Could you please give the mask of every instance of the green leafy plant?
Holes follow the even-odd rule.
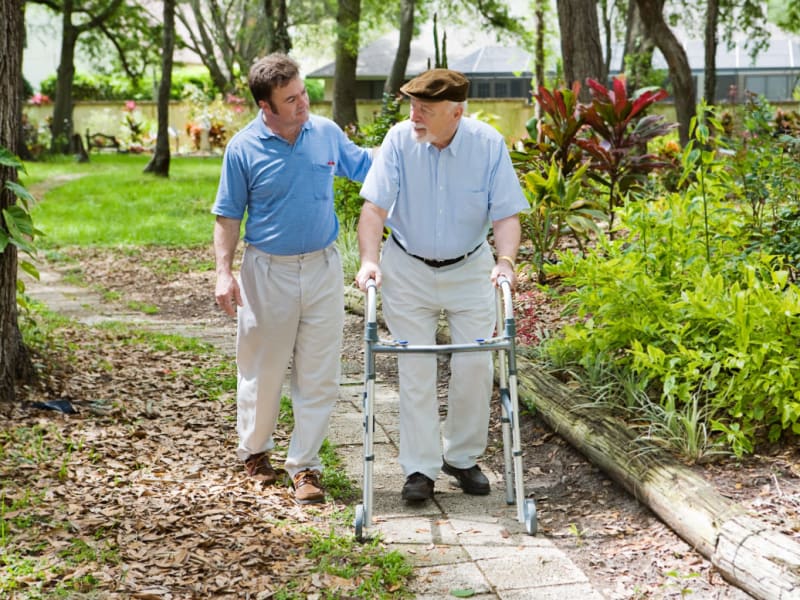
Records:
[[[380,540],[376,538],[364,544],[357,542],[353,536],[340,536],[332,530],[327,534],[311,531],[312,545],[306,556],[317,562],[318,570],[353,582],[353,589],[348,591],[348,597],[367,598],[381,598],[398,597],[402,592],[405,581],[411,576],[412,568],[403,556],[397,551],[386,552],[381,546]]]
[[[20,268],[34,278],[39,279],[39,273],[34,263],[38,249],[34,242],[36,237],[45,235],[34,226],[30,211],[34,198],[24,186],[14,180],[5,180],[5,188],[17,197],[17,202],[2,209],[3,225],[0,229],[0,254],[11,244],[30,258],[22,258],[18,263]],[[6,148],[0,147],[0,165],[19,171],[26,172],[23,163]],[[17,304],[24,311],[29,310],[29,304],[25,294],[25,285],[23,279],[17,278]]]
[[[718,435],[737,456],[752,451],[759,440],[778,441],[784,433],[800,431],[800,403],[796,396],[800,367],[795,358],[800,352],[800,334],[794,323],[800,311],[800,290],[789,282],[787,270],[774,269],[771,257],[743,250],[742,212],[731,209],[721,187],[708,185],[703,199],[697,177],[688,192],[671,194],[645,211],[645,202],[627,206],[620,214],[626,237],[601,244],[582,257],[560,253],[565,285],[576,288],[567,295],[569,309],[579,318],[546,343],[552,359],[590,369],[600,356],[622,371],[630,371],[660,408],[648,414],[661,413],[664,438],[680,432],[686,439],[682,444],[695,461],[701,448],[718,451]],[[704,240],[707,229],[712,251],[707,254]]]
[[[664,573],[665,576],[669,578],[669,583],[664,584],[664,591],[676,588],[681,597],[685,597],[691,595],[692,591],[687,582],[692,579],[700,577],[700,573],[692,572],[686,575],[682,574],[675,570],[671,570]]]
[[[531,261],[537,273],[537,282],[546,283],[545,265],[565,233],[571,232],[582,251],[583,247],[581,240],[587,237],[592,232],[598,235],[603,235],[595,222],[603,218],[603,214],[598,204],[589,198],[581,195],[588,165],[579,168],[567,178],[559,167],[555,155],[548,171],[544,176],[536,171],[529,171],[523,178],[525,194],[530,205],[530,210],[521,214],[521,222],[525,238],[530,240],[533,253]]]
[[[569,528],[570,532],[575,538],[575,542],[578,547],[583,546],[583,537],[586,531],[581,529],[574,523],[570,523]]]
[[[599,205],[590,195],[583,193],[587,167],[582,165],[582,151],[575,141],[584,124],[578,98],[580,86],[577,82],[571,88],[549,90],[542,85],[535,96],[542,113],[542,119],[528,123],[531,138],[511,149],[511,158],[521,175],[523,187],[531,209],[521,215],[524,237],[531,242],[533,253],[531,262],[540,283],[547,281],[544,266],[558,246],[563,235],[571,233],[582,250],[584,241],[590,233],[601,234],[596,222],[604,217]]]

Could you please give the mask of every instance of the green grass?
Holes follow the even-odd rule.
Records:
[[[142,173],[149,157],[138,155],[93,155],[89,164],[54,162],[26,164],[28,175],[23,175],[21,182],[35,193],[38,202],[31,212],[36,226],[46,234],[39,242],[39,248],[46,249],[63,246],[101,246],[140,245],[189,246],[211,242],[214,217],[209,213],[215,197],[221,166],[220,158],[197,158],[179,157],[172,159],[169,179]]]
[[[352,536],[344,537],[337,535],[332,531],[327,536],[315,530],[312,537],[312,546],[307,557],[318,562],[318,570],[345,579],[353,580],[359,577],[363,579],[356,591],[359,598],[390,598],[392,593],[399,590],[407,577],[411,575],[412,569],[402,555],[396,551],[387,552],[378,539],[361,546]]]

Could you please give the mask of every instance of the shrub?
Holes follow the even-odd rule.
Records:
[[[680,192],[655,192],[621,208],[621,240],[603,240],[583,257],[561,252],[558,268],[565,285],[575,287],[566,297],[568,309],[580,319],[544,344],[548,355],[559,365],[578,364],[590,373],[600,365],[632,375],[664,413],[683,413],[694,408],[709,420],[710,427],[737,455],[752,452],[758,443],[800,433],[800,339],[800,289],[792,283],[782,261],[751,244],[748,200],[730,184],[731,154],[717,152],[707,126],[700,121],[694,126],[698,144],[687,145],[680,160],[684,170]]]
[[[324,99],[324,82],[320,79],[305,79],[304,82],[311,102],[317,102]]]
[[[77,72],[73,81],[73,99],[79,101],[154,100],[157,83],[151,79],[143,79],[134,84],[129,78],[115,74],[88,74]],[[213,99],[217,92],[207,71],[194,69],[177,69],[172,73],[171,84],[171,100],[179,100],[187,96],[187,90],[203,95],[209,100]],[[51,75],[43,80],[40,85],[40,92],[55,99],[57,75]]]

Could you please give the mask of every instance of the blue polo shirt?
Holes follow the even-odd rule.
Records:
[[[290,144],[267,127],[260,114],[232,137],[225,150],[220,180],[212,214],[242,221],[246,214],[244,241],[269,254],[294,255],[317,251],[333,243],[338,235],[339,225],[334,209],[333,184],[335,174],[363,182],[371,163],[371,152],[354,144],[333,121],[313,114],[302,128],[294,144]]]
[[[452,142],[441,151],[428,142],[417,142],[412,134],[413,123],[408,120],[396,124],[388,133],[361,190],[363,197],[388,211],[387,223],[394,235],[409,253],[431,259],[444,260],[464,255],[486,239],[491,222],[512,216],[529,208],[513,167],[504,138],[489,124],[470,118],[462,118]]]

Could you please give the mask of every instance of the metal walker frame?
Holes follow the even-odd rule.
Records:
[[[523,475],[522,452],[520,443],[515,344],[516,328],[513,312],[511,285],[507,278],[501,276],[496,296],[497,324],[503,323],[502,334],[489,339],[480,339],[468,344],[410,345],[406,342],[379,340],[377,332],[377,285],[372,278],[366,283],[365,343],[365,382],[363,396],[363,442],[364,450],[363,495],[362,503],[357,505],[354,524],[356,537],[360,542],[368,539],[367,530],[372,523],[374,448],[375,418],[374,414],[375,366],[375,354],[427,353],[446,354],[457,352],[498,351],[499,387],[504,458],[504,474],[507,505],[517,504],[517,521],[525,525],[528,534],[535,535],[537,528],[537,513],[534,499],[525,497]]]

